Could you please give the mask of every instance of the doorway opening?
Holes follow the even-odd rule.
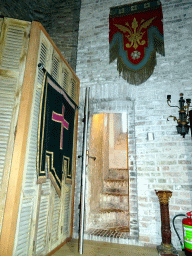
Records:
[[[97,158],[94,162],[90,157],[89,164],[88,184],[87,203],[88,201],[86,216],[86,228],[85,233],[89,235],[100,236],[104,237],[125,238],[129,236],[130,227],[129,225],[130,221],[129,208],[129,193],[128,150],[128,120],[126,111],[121,113],[102,113],[93,115],[91,124],[89,144],[89,155]]]

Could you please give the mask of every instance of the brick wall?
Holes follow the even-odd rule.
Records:
[[[22,20],[31,21],[39,21],[45,28],[50,35],[57,46],[60,50],[62,54],[74,70],[76,69],[76,64],[77,44],[79,23],[79,19],[81,0],[64,0],[46,0],[38,1],[22,0],[18,2],[17,0],[6,0],[0,2],[0,16],[8,17]]]
[[[85,87],[91,87],[91,114],[112,111],[124,111],[128,109],[130,124],[129,134],[130,192],[130,211],[133,217],[132,221],[136,226],[131,230],[135,235],[135,239],[120,241],[121,243],[136,244],[148,246],[154,246],[161,243],[160,209],[158,199],[154,190],[168,189],[174,192],[170,201],[170,220],[175,214],[185,213],[191,210],[192,204],[192,142],[189,134],[184,140],[176,131],[176,122],[172,121],[167,122],[167,116],[172,115],[178,116],[178,109],[168,107],[166,100],[166,94],[172,94],[172,105],[178,105],[179,93],[184,92],[184,98],[192,98],[191,76],[192,72],[192,5],[187,1],[170,1],[162,0],[164,20],[165,58],[157,53],[157,65],[152,76],[144,83],[138,86],[130,85],[120,77],[116,69],[116,62],[109,65],[108,20],[110,7],[131,3],[131,1],[119,0],[100,0],[96,1],[82,0],[80,19],[77,61],[77,74],[81,81],[79,130],[78,143],[78,151],[81,155],[82,137],[82,126],[83,106]],[[80,179],[81,162],[77,162],[75,209],[78,213],[77,207],[79,203]],[[178,249],[180,248],[178,240],[173,230],[171,223],[173,245]],[[76,214],[74,224],[75,236],[77,236],[78,226],[78,214]],[[147,137],[148,132],[154,133],[154,141],[148,141]],[[182,237],[181,221],[177,220],[177,226]]]
[[[79,21],[80,10],[81,0],[58,0],[52,3],[53,6],[51,10],[51,20],[50,25],[46,27],[46,28],[48,32],[51,36],[54,42],[56,42],[56,43],[62,54],[68,62],[74,71],[76,70],[77,48],[78,37]]]

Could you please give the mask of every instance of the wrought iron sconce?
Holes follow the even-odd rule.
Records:
[[[179,108],[179,119],[178,119],[174,116],[171,115],[167,118],[167,121],[169,121],[169,117],[173,117],[174,121],[178,120],[177,121],[177,124],[179,124],[175,127],[177,128],[177,132],[182,135],[184,139],[185,137],[185,135],[188,134],[189,130],[189,126],[190,128],[192,125],[192,110],[189,111],[190,103],[191,103],[191,99],[186,99],[186,101],[187,105],[183,105],[185,104],[185,100],[183,98],[183,93],[180,94],[179,106],[172,106],[168,103],[171,103],[171,95],[167,95],[167,104],[171,107],[175,107]],[[190,121],[190,126],[188,125],[189,123]]]

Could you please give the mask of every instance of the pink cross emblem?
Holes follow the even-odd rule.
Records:
[[[62,114],[55,113],[54,110],[52,114],[52,119],[53,121],[61,123],[61,127],[60,142],[60,149],[63,149],[63,130],[64,128],[68,130],[69,124],[64,118],[64,114],[65,108],[62,104]]]

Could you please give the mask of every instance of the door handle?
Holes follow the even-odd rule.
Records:
[[[89,156],[88,154],[88,158],[90,158],[94,160],[95,162],[96,158],[97,157]],[[78,155],[78,158],[81,158],[82,156],[83,155]]]

